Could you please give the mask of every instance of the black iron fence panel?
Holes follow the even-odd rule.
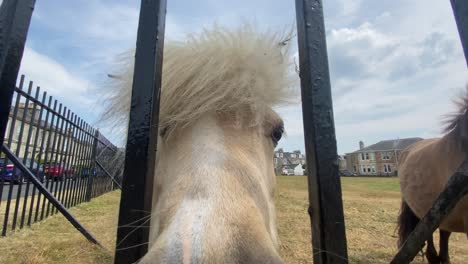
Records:
[[[43,92],[31,82],[26,84],[25,77],[21,76],[18,87],[15,88],[14,95],[10,109],[4,141],[4,145],[33,173],[35,178],[40,181],[53,196],[67,208],[72,207],[120,187],[121,178],[121,171],[116,164],[122,164],[124,156],[123,150],[116,147],[110,141],[66,107]],[[59,212],[57,208],[35,187],[28,174],[18,168],[2,151],[0,157],[0,226],[1,234],[5,237],[9,232],[31,225]]]

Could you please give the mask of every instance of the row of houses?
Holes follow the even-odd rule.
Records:
[[[402,151],[409,146],[423,139],[416,137],[414,138],[408,138],[389,140],[384,140],[372,145],[366,147],[363,141],[359,141],[359,148],[355,151],[338,157],[339,170],[343,172],[346,171],[356,175],[389,176],[397,176],[399,158]],[[277,175],[304,175],[306,163],[305,155],[298,150],[291,152],[286,152],[280,148],[274,153],[274,159],[275,171]]]
[[[53,120],[50,116],[46,119],[44,114],[40,117],[40,106],[31,103],[27,105],[19,102],[16,115],[14,114],[15,110],[11,107],[5,135],[5,143],[10,143],[10,149],[21,157],[27,156],[37,161],[41,152],[41,147],[43,153],[47,152],[50,159],[55,159],[59,160],[70,159],[70,151],[69,146],[73,143],[77,143],[85,148],[92,147],[90,142],[76,137],[75,129],[67,126],[62,126],[62,121],[58,121],[57,117]],[[78,157],[79,161],[85,160],[86,153],[77,152],[73,154]],[[1,157],[5,156],[2,153]]]

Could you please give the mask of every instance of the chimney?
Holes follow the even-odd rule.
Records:
[[[359,148],[361,151],[364,147],[365,146],[363,141],[359,141]]]

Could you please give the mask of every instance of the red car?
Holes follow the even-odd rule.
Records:
[[[70,166],[62,162],[56,162],[58,163],[52,162],[46,162],[48,163],[44,163],[44,175],[45,175],[55,180],[63,180],[64,177],[70,177],[73,175],[74,171]]]

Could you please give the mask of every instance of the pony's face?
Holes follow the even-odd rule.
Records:
[[[278,241],[276,230],[274,205],[275,179],[273,160],[274,149],[283,132],[283,122],[272,110],[259,125],[249,126],[249,120],[239,120],[235,115],[225,114],[210,114],[206,115],[189,127],[174,132],[174,135],[162,135],[158,147],[158,157],[151,226],[150,246],[147,255],[142,259],[142,263],[282,263],[277,251]]]
[[[285,39],[272,32],[261,33],[248,24],[236,29],[223,28],[216,26],[193,35],[185,42],[165,42],[159,116],[159,132],[151,224],[149,250],[141,263],[282,263],[277,251],[278,243],[275,221],[274,198],[275,179],[273,159],[274,147],[282,136],[283,126],[281,119],[272,109],[289,102],[291,98],[288,49],[284,45]],[[132,57],[130,52],[124,59],[122,72],[106,102],[107,108],[105,118],[122,122],[128,118],[133,73]]]

